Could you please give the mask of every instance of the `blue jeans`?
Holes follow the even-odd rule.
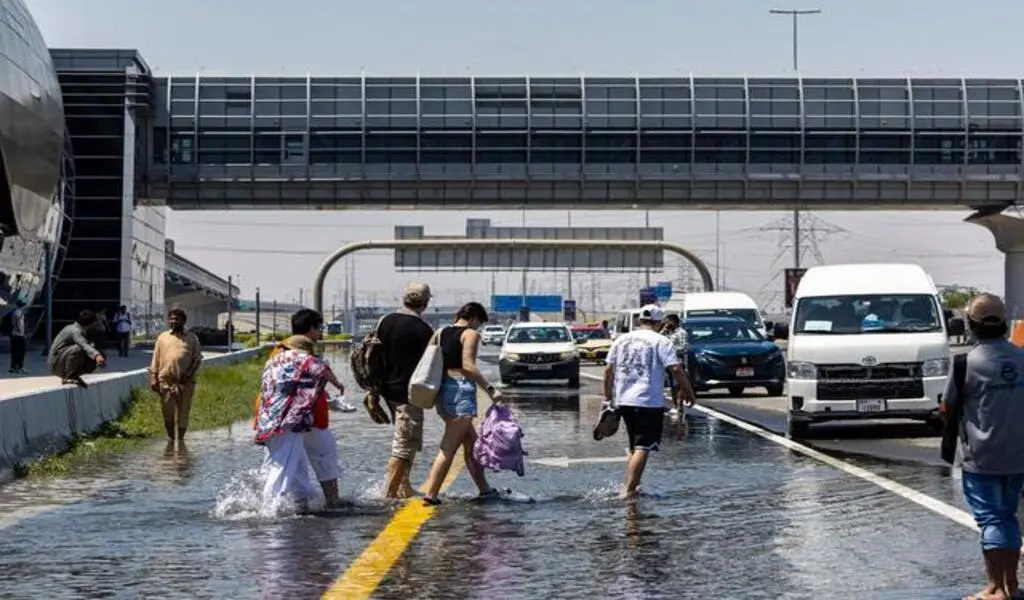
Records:
[[[445,376],[443,380],[436,405],[437,412],[442,418],[477,417],[477,385],[471,381],[464,379],[456,379]]]
[[[1017,516],[1017,512],[1024,483],[1024,474],[1012,475],[989,475],[966,472],[962,473],[963,492],[968,505],[981,531],[981,542],[983,551],[998,550],[1019,550],[1021,546],[1021,529]]]

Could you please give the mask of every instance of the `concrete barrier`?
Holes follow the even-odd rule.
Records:
[[[121,416],[134,388],[148,387],[147,370],[139,369],[91,382],[88,388],[69,386],[51,386],[26,392],[0,400],[0,481],[9,480],[14,474],[16,465],[66,451],[77,437],[96,431],[104,424]],[[203,359],[204,367],[231,365],[255,357],[259,350],[254,348]]]

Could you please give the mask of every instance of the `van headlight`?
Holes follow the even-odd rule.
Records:
[[[499,360],[506,360],[514,362],[518,362],[520,358],[518,354],[512,353],[503,353],[499,356]]]
[[[789,362],[787,368],[788,377],[792,379],[807,380],[813,380],[817,379],[817,372],[816,367],[813,363],[807,362],[798,362]]]
[[[560,360],[564,361],[568,361],[576,359],[579,356],[576,350],[568,351],[560,354]]]
[[[922,377],[936,377],[945,376],[949,374],[950,360],[947,356],[942,358],[934,358],[923,361],[922,366]]]

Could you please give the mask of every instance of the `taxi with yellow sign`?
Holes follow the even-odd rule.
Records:
[[[599,324],[581,326],[573,327],[572,332],[577,348],[581,360],[593,361],[603,365],[612,343],[610,333]]]

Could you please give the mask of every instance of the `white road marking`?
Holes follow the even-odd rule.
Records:
[[[627,455],[613,457],[593,457],[579,458],[561,457],[543,458],[531,460],[532,463],[548,466],[566,468],[575,464],[598,463],[618,463],[625,462]]]
[[[972,516],[965,511],[865,469],[836,458],[755,425],[741,420],[713,409],[697,404],[689,408],[759,436],[765,439],[877,486],[975,531],[979,529]],[[599,376],[581,372],[581,376],[596,380],[602,380]]]

